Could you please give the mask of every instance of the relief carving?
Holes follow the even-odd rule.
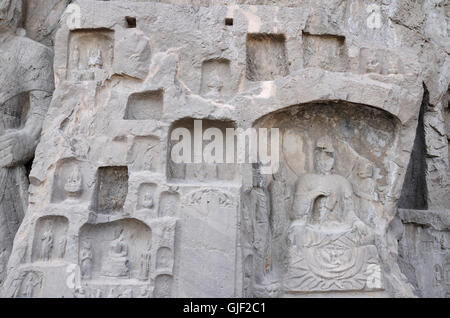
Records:
[[[89,172],[88,164],[71,157],[60,160],[56,165],[57,166],[54,181],[53,180],[52,196],[51,201],[55,203],[60,203],[77,204],[89,199],[89,192],[85,191],[90,183],[83,175],[87,175]]]
[[[100,29],[98,30],[77,30],[72,32],[70,42],[68,49],[69,60],[68,61],[68,79],[79,81],[104,81],[110,74],[112,67],[114,51],[114,37],[113,32],[105,29]]]
[[[334,148],[330,139],[326,137],[318,140],[314,154],[315,174],[307,174],[300,176],[297,182],[292,213],[294,217],[288,231],[288,268],[284,283],[286,291],[293,292],[348,290],[360,290],[366,288],[381,288],[381,282],[377,281],[368,284],[368,279],[374,275],[367,267],[371,263],[371,271],[379,265],[378,256],[374,241],[373,232],[355,215],[352,185],[344,178],[331,172],[334,164]]]
[[[68,219],[62,216],[46,216],[38,219],[35,229],[35,235],[32,253],[32,261],[42,261],[47,262],[56,259],[63,259],[66,251],[66,235],[68,227]]]
[[[50,260],[51,254],[53,247],[54,241],[52,228],[53,224],[49,222],[46,230],[43,234],[41,238],[41,259],[48,261]]]
[[[93,208],[96,212],[101,213],[108,214],[120,211],[122,210],[128,193],[128,168],[121,166],[119,167],[100,167],[98,170],[96,189],[94,197]]]
[[[148,265],[143,263],[149,258],[149,255],[145,255],[151,245],[152,237],[152,231],[147,225],[136,219],[123,219],[118,221],[96,224],[85,224],[80,231],[79,263],[82,279],[89,288],[99,288],[103,286],[103,281],[107,278],[114,281],[121,280],[121,287],[130,283],[130,281],[136,281],[142,279],[144,275],[147,275],[146,269]]]
[[[52,64],[52,54],[50,49],[21,35],[18,28],[21,21],[23,12],[21,0],[0,0],[0,40],[1,44],[0,57],[1,70],[0,75],[0,194],[0,254],[0,287],[5,279],[6,272],[4,269],[11,253],[14,237],[21,223],[27,208],[28,198],[28,182],[25,164],[32,159],[41,133],[42,124],[49,105],[54,87]]]
[[[371,292],[384,290],[384,274],[381,270],[381,261],[378,248],[380,242],[377,232],[382,225],[386,168],[381,159],[393,144],[394,125],[390,117],[378,111],[352,108],[347,105],[310,105],[291,108],[268,116],[257,123],[257,127],[283,127],[281,149],[282,155],[279,170],[272,175],[261,175],[255,166],[253,187],[243,199],[242,242],[246,249],[244,256],[253,255],[254,279],[246,279],[245,291],[260,297],[295,297],[303,293],[357,292]],[[370,148],[374,138],[384,139],[384,143],[376,143],[378,149]],[[372,119],[369,128],[365,122],[374,117],[378,118],[376,124]],[[361,143],[361,139],[367,139],[367,144]]]
[[[139,279],[143,281],[146,281],[149,277],[150,270],[151,264],[151,250],[149,246],[147,249],[142,252],[139,265],[140,265],[139,270]]]
[[[195,190],[186,195],[183,199],[184,204],[191,206],[200,206],[212,204],[216,204],[220,207],[225,208],[230,208],[235,205],[232,195],[221,190],[215,189],[202,189],[198,190]]]
[[[286,39],[284,34],[270,34],[257,33],[255,34],[247,34],[247,44],[246,71],[246,76],[249,81],[268,81],[276,79],[274,78],[285,76],[289,74],[288,60],[286,50]]]
[[[206,98],[215,100],[228,97],[232,93],[231,80],[230,61],[226,59],[211,59],[203,62],[202,66],[201,89],[201,94]]]
[[[440,116],[442,87],[447,86],[443,66],[448,66],[446,55],[429,48],[441,43],[432,37],[424,47],[420,29],[428,25],[426,20],[411,32],[403,27],[382,27],[366,34],[358,29],[366,27],[366,4],[319,5],[288,0],[273,6],[273,1],[239,0],[236,7],[224,3],[200,8],[190,3],[185,7],[141,1],[78,1],[62,16],[55,42],[55,75],[51,70],[52,52],[18,35],[22,30],[8,30],[21,12],[20,1],[0,0],[0,263],[0,280],[1,296],[24,297],[131,298],[172,297],[222,297],[383,296],[412,295],[407,280],[397,268],[397,238],[388,236],[402,180],[411,152],[424,81],[429,88],[429,102],[423,104]],[[241,151],[252,151],[236,128],[277,128],[281,137],[278,150],[272,143],[267,157],[280,159],[278,172],[263,174],[263,163],[239,162]],[[450,240],[436,237],[404,251],[411,254],[421,244],[428,249],[439,249],[427,259],[428,284],[433,281],[441,295],[447,295],[450,277],[448,261],[444,262]],[[39,147],[31,171],[33,201],[27,202],[27,171],[39,138]],[[440,118],[426,126],[445,139]],[[430,59],[433,66],[423,75],[416,63]],[[53,86],[53,76],[58,83],[50,113],[46,112]],[[13,256],[8,260],[14,236],[24,215],[26,219],[14,244]],[[403,15],[389,4],[383,4],[383,13]],[[426,159],[444,164],[441,156]],[[204,160],[208,152],[219,161]],[[264,140],[257,135],[258,147],[264,147]],[[46,115],[45,128],[41,135],[41,122]],[[447,151],[445,147],[434,150],[440,154]],[[417,36],[415,45],[405,44]],[[231,130],[236,136],[225,140]]]
[[[67,179],[67,180],[64,186],[64,189],[66,193],[69,198],[75,198],[80,196],[83,189],[82,178],[81,172],[77,166],[75,166],[72,171],[72,172]]]
[[[88,241],[84,241],[81,248],[80,253],[80,259],[81,277],[84,279],[90,279],[92,278],[92,274],[93,256],[91,248],[91,243]]]
[[[9,297],[16,298],[27,298],[38,297],[39,292],[42,286],[42,273],[35,271],[22,271],[17,278],[13,280],[9,289],[10,293]]]
[[[156,184],[150,183],[144,183],[139,186],[138,195],[137,209],[153,209],[155,206],[154,196],[155,194]]]

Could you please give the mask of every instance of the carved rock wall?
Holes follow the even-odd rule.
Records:
[[[448,297],[448,226],[444,220],[449,213],[448,122],[449,52],[448,7],[444,1],[411,2],[335,1],[99,1],[81,0],[68,5],[55,34],[58,19],[68,1],[52,1],[46,5],[28,1],[25,24],[28,36],[56,49],[54,67],[56,87],[33,164],[28,210],[16,238],[1,296],[14,297],[280,297],[353,296],[375,297],[428,296]],[[281,128],[281,172],[262,176],[259,167],[248,164],[175,164],[169,156],[174,146],[169,136],[178,126],[193,131],[196,119],[202,119],[203,128]],[[428,244],[430,255],[424,255],[420,244]]]

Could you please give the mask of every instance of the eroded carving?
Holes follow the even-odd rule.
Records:
[[[159,207],[159,215],[160,217],[171,216],[177,216],[179,208],[180,202],[180,196],[178,192],[172,191],[166,191],[161,193]]]
[[[68,79],[85,81],[90,80],[102,81],[109,77],[112,68],[114,53],[114,32],[106,29],[100,29],[96,30],[76,30],[71,32],[70,41],[68,48]]]
[[[102,271],[102,275],[108,277],[120,277],[129,278],[130,273],[128,254],[128,244],[124,240],[123,233],[123,229],[118,229],[117,231],[116,238],[112,240],[109,246],[107,260],[103,264]]]
[[[6,274],[5,267],[12,249],[13,241],[27,208],[28,186],[27,171],[24,165],[33,158],[35,148],[40,136],[42,124],[49,105],[54,87],[52,64],[53,57],[50,49],[25,37],[18,27],[22,20],[22,0],[0,0],[0,36],[1,40],[0,62],[1,66],[0,79],[0,203],[0,256],[0,286],[2,285]]]
[[[130,166],[130,169],[137,171],[159,171],[160,167],[160,142],[158,138],[150,136],[137,136],[132,138],[132,144],[128,152],[128,162]]]
[[[175,259],[174,251],[175,245],[175,241],[176,219],[172,218],[163,218],[160,222],[156,232],[154,244],[155,258],[155,272],[153,277],[163,274],[173,276],[173,270]]]
[[[81,194],[83,185],[82,184],[82,176],[80,171],[78,167],[74,167],[71,174],[68,177],[64,186],[64,189],[68,197],[77,197]]]
[[[212,60],[208,60],[203,62],[202,68],[201,89],[201,93],[204,97],[214,99],[218,99],[229,96],[232,91],[232,86],[230,65],[230,61],[226,59],[214,59]]]
[[[82,245],[80,249],[80,263],[81,273],[82,279],[91,279],[92,277],[93,256],[91,244],[89,241],[84,241],[80,244]]]
[[[206,208],[208,205],[208,209],[214,206],[225,208],[233,207],[235,204],[233,200],[233,196],[230,194],[220,190],[216,189],[201,189],[199,190],[195,190],[186,195],[183,199],[184,204],[190,206],[202,206]]]
[[[80,253],[79,260],[83,279],[91,281],[90,285],[101,286],[102,279],[106,278],[113,279],[128,280],[142,278],[141,265],[142,257],[142,253],[148,249],[152,241],[152,231],[148,226],[141,222],[134,219],[125,219],[123,220],[100,224],[85,224],[80,231]]]
[[[348,58],[345,45],[345,39],[344,37],[328,35],[314,35],[306,33],[303,33],[304,57],[304,67],[316,67],[331,71],[341,72],[348,70]]]
[[[140,264],[139,271],[139,280],[145,281],[149,278],[151,263],[151,248],[149,245],[141,254],[140,261],[139,266]]]
[[[42,287],[42,273],[36,271],[28,270],[20,273],[18,277],[13,280],[9,290],[11,294],[9,296],[13,298],[27,298],[38,297],[40,291]]]
[[[226,147],[226,132],[227,128],[235,128],[235,123],[228,121],[204,120],[197,122],[199,126],[195,126],[196,122],[192,119],[184,119],[176,122],[172,125],[171,134],[180,127],[184,131],[189,130],[190,136],[194,136],[199,132],[203,134],[202,139],[202,149],[209,147],[212,153],[214,148],[223,147],[222,158],[217,158],[217,163],[207,162],[202,156],[201,162],[195,161],[191,151],[191,158],[187,158],[189,163],[181,162],[183,163],[174,162],[171,154],[168,158],[168,177],[172,179],[202,182],[209,182],[217,180],[222,180],[233,181],[238,178],[236,164],[234,163],[226,163],[226,151],[233,151],[233,154],[236,154],[237,141],[232,149]],[[183,136],[183,140],[169,140],[169,155],[173,152],[180,151],[181,146],[189,148],[194,146],[189,136]],[[220,129],[220,134],[216,131]]]
[[[268,81],[273,80],[277,77],[289,75],[288,63],[285,45],[285,36],[281,34],[247,34],[247,62],[246,75],[248,80],[253,81]]]
[[[154,209],[155,207],[155,198],[154,196],[157,185],[152,183],[144,183],[139,186],[138,195],[138,200],[137,209]]]
[[[156,298],[167,298],[171,297],[172,287],[173,281],[173,277],[169,275],[160,275],[156,277],[155,282],[155,289],[154,293]]]
[[[33,243],[32,260],[35,261],[50,261],[54,259],[61,259],[65,257],[66,243],[66,235],[68,228],[68,221],[66,217],[60,216],[47,216],[41,218],[36,222],[34,244]]]
[[[390,51],[383,49],[376,49],[362,48],[360,51],[360,73],[372,73],[386,75],[395,75],[404,73],[404,68],[403,64],[401,60],[395,52]]]
[[[293,221],[288,230],[288,268],[284,283],[286,291],[293,292],[345,290],[361,290],[367,288],[381,288],[380,268],[377,251],[374,242],[374,233],[355,215],[352,186],[348,180],[331,172],[334,165],[335,155],[334,148],[330,139],[326,137],[318,140],[314,154],[314,160],[316,174],[307,174],[300,176],[296,184],[296,189],[293,207]]]
[[[86,187],[86,181],[83,175],[87,170],[85,164],[73,158],[64,159],[57,163],[57,167],[54,180],[52,194],[52,201],[56,203],[66,201],[72,203],[80,202],[87,198],[85,195],[84,191]]]
[[[93,207],[96,212],[103,213],[111,213],[121,211],[125,202],[128,192],[128,167],[100,167],[98,171],[96,188]]]
[[[124,119],[129,120],[147,120],[151,119],[158,120],[162,118],[163,112],[163,106],[164,94],[163,90],[158,90],[154,91],[151,91],[139,93],[135,93],[131,95],[128,99],[128,101],[125,114]]]

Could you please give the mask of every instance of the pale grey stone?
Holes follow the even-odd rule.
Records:
[[[45,5],[29,2],[24,26],[28,36],[50,46],[55,43],[54,73],[56,86],[31,171],[28,203],[26,199],[26,175],[21,171],[21,191],[10,191],[8,178],[0,183],[8,197],[0,202],[0,212],[15,213],[14,231],[1,241],[10,245],[0,252],[0,275],[9,274],[0,292],[5,297],[285,297],[381,297],[448,296],[448,215],[449,203],[448,90],[450,79],[450,44],[448,35],[449,9],[445,1],[296,1],[292,0],[218,1],[167,0],[159,1],[101,1],[81,0],[72,2],[61,17],[56,35],[56,23],[67,1],[53,1]],[[194,119],[203,119],[203,128],[281,128],[281,169],[273,175],[263,175],[260,164],[177,164],[169,157],[175,143],[169,139],[176,127],[194,131]],[[15,54],[14,45],[0,53],[27,57],[14,63],[2,63],[1,107],[8,107],[10,91],[14,96],[32,90],[30,105],[35,101],[42,119],[53,88],[50,51],[21,36],[1,37],[0,41],[16,41],[25,54]],[[0,150],[6,171],[22,169],[23,162],[31,158],[41,129],[38,123],[30,142],[24,133],[14,140],[23,147],[7,152]],[[416,247],[429,238],[436,245],[424,252]],[[7,268],[12,238],[24,215]],[[8,21],[19,22],[19,16],[7,11]],[[0,138],[10,149],[12,144],[5,133]],[[21,63],[33,70],[19,73]],[[440,213],[416,211],[429,208]]]
[[[22,1],[2,0],[0,4],[0,61],[1,66],[0,79],[0,254],[0,287],[6,276],[6,266],[12,247],[15,234],[26,211],[28,201],[27,196],[28,182],[25,165],[32,159],[35,148],[39,140],[42,124],[50,102],[53,89],[52,54],[48,48],[23,36],[18,28],[22,19]]]

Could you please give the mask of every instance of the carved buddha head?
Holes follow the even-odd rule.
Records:
[[[15,30],[20,24],[22,20],[22,0],[0,0],[0,32],[4,32],[8,30]]]
[[[321,138],[317,141],[315,150],[314,155],[314,166],[317,173],[324,174],[330,174],[331,171],[334,165],[334,148],[331,139],[327,136]]]

